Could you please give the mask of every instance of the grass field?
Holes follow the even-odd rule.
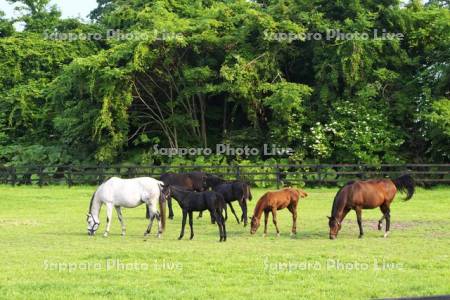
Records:
[[[236,299],[237,297],[251,299],[293,298],[326,299],[361,299],[387,297],[450,294],[450,189],[419,190],[409,202],[403,202],[398,196],[391,208],[391,235],[385,240],[375,226],[381,214],[379,210],[363,210],[364,239],[359,239],[355,215],[352,211],[345,222],[337,240],[329,241],[326,215],[330,214],[331,204],[336,189],[306,189],[311,195],[299,203],[298,233],[296,238],[290,238],[291,215],[287,210],[279,213],[281,237],[275,237],[274,227],[270,220],[269,237],[262,237],[262,228],[252,237],[248,229],[236,224],[231,214],[227,223],[228,239],[227,243],[219,243],[217,226],[209,224],[209,214],[194,222],[195,238],[190,242],[188,230],[184,240],[178,241],[181,217],[179,207],[175,211],[175,221],[168,220],[166,231],[160,240],[153,235],[145,240],[142,235],[146,227],[145,207],[123,210],[127,229],[127,237],[120,236],[120,225],[115,214],[109,238],[102,238],[105,221],[103,209],[100,229],[95,237],[87,237],[85,216],[94,187],[18,187],[0,186],[0,298],[59,298],[102,298],[106,299],[139,298]],[[254,199],[258,199],[264,190],[253,190]],[[255,204],[254,200],[250,204],[251,210]]]

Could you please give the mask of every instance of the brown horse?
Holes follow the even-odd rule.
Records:
[[[363,236],[361,213],[362,209],[371,209],[379,207],[383,214],[382,218],[378,221],[378,230],[382,230],[382,221],[386,218],[386,227],[384,237],[388,237],[390,226],[390,206],[398,190],[407,193],[406,200],[412,199],[415,189],[415,185],[414,181],[410,175],[403,175],[395,180],[384,179],[349,182],[337,192],[332,206],[331,217],[329,217],[329,226],[330,230],[329,235],[330,239],[335,239],[341,227],[342,221],[351,209],[355,210],[360,233],[359,238]]]
[[[302,190],[293,188],[285,188],[278,191],[265,193],[259,200],[256,205],[254,210],[254,214],[251,219],[251,228],[250,233],[253,234],[255,233],[260,225],[260,221],[263,211],[265,216],[265,220],[264,237],[267,233],[267,225],[269,214],[269,212],[272,212],[273,222],[276,228],[278,237],[280,233],[277,223],[277,210],[280,210],[286,208],[292,213],[293,221],[292,230],[292,234],[295,235],[296,233],[297,207],[298,201],[300,197],[305,198],[308,194]]]

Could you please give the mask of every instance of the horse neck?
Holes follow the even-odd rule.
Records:
[[[335,197],[332,208],[331,217],[338,219],[340,221],[342,221],[342,214],[345,206],[346,198],[346,193],[342,191],[339,191],[337,196]]]
[[[254,216],[258,218],[259,220],[261,217],[263,212],[265,207],[266,207],[266,203],[267,201],[265,196],[259,200],[257,203],[254,210]]]
[[[182,203],[184,202],[184,199],[188,192],[189,191],[185,191],[174,189],[172,189],[171,194],[172,197],[175,198],[176,201],[181,204]]]
[[[101,205],[101,203],[98,197],[94,196],[90,204],[89,212],[93,217],[96,222],[99,222],[99,216]]]

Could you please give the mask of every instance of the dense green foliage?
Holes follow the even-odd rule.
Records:
[[[416,0],[406,4],[396,0],[370,1],[347,0],[338,2],[291,0],[256,1],[162,0],[145,1],[101,0],[91,15],[93,22],[89,24],[60,18],[60,13],[45,0],[13,0],[23,5],[23,16],[18,20],[26,23],[24,32],[14,32],[9,21],[0,16],[0,161],[5,163],[144,162],[160,162],[168,159],[154,155],[152,146],[158,144],[162,147],[213,147],[217,143],[227,143],[233,146],[261,147],[265,142],[295,148],[289,161],[352,162],[370,163],[393,162],[448,162],[450,157],[450,10],[446,1],[429,1],[426,5]],[[367,33],[369,38],[325,39],[328,30],[339,30],[343,33]],[[103,38],[64,40],[48,38],[50,34],[70,34],[81,36],[96,33]],[[381,39],[382,32],[403,34],[401,38]],[[128,36],[106,37],[108,29]],[[322,39],[308,38],[308,33],[322,33]],[[372,36],[377,29],[378,39]],[[268,157],[249,157],[254,160]],[[218,160],[213,156],[204,160]],[[244,157],[228,157],[239,160]]]

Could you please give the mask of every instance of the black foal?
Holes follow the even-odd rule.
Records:
[[[229,206],[232,212],[235,217],[238,224],[239,224],[239,219],[231,203],[237,200],[242,210],[242,215],[240,220],[244,222],[244,226],[246,226],[248,221],[247,212],[247,200],[250,201],[252,197],[249,184],[245,182],[236,180],[228,182],[214,175],[210,175],[206,180],[206,185],[208,188],[210,187],[216,192],[222,195],[225,201]],[[199,213],[198,219],[202,217],[202,212]]]
[[[189,222],[191,233],[190,239],[194,238],[193,225],[193,211],[199,211],[208,210],[216,222],[219,228],[220,242],[226,241],[226,236],[225,219],[222,213],[223,210],[226,210],[226,204],[221,194],[212,191],[200,192],[193,192],[177,186],[170,186],[170,196],[176,200],[180,206],[183,214],[181,231],[179,239],[183,239],[187,216],[189,213]]]

